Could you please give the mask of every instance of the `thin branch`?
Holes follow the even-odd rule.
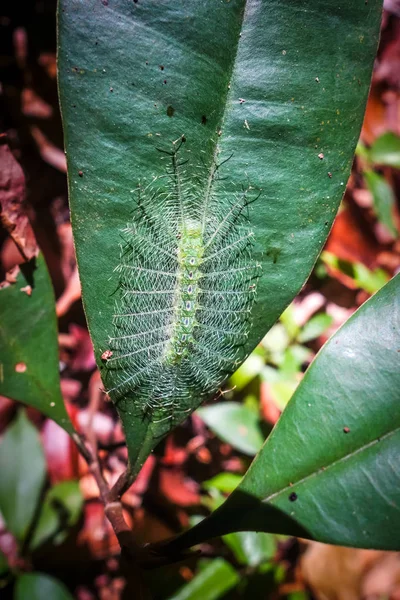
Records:
[[[110,491],[110,500],[114,501],[115,500],[119,500],[122,496],[131,486],[136,478],[132,474],[127,468],[119,477],[114,485]]]
[[[98,443],[94,427],[94,418],[99,408],[101,397],[100,381],[98,375],[94,375],[91,380],[89,388],[89,403],[88,410],[89,416],[86,428],[86,439],[78,433],[72,435],[80,453],[86,461],[99,489],[101,499],[104,505],[105,514],[112,526],[121,547],[121,560],[127,570],[135,572],[137,583],[138,600],[149,600],[150,596],[142,573],[143,552],[147,555],[147,551],[140,547],[134,539],[133,534],[124,517],[122,504],[119,499],[123,493],[133,482],[127,473],[122,474],[111,490],[104,476],[98,453]]]

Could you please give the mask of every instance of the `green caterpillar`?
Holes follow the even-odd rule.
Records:
[[[128,396],[143,413],[156,411],[162,418],[168,418],[173,410],[188,411],[194,399],[202,400],[214,393],[239,364],[238,354],[248,335],[252,306],[255,298],[257,278],[261,267],[251,261],[253,234],[247,225],[246,212],[256,198],[250,199],[251,186],[232,200],[217,198],[214,191],[220,165],[213,164],[204,196],[200,197],[195,185],[191,188],[185,176],[184,163],[178,161],[178,153],[180,145],[169,154],[170,166],[165,177],[145,190],[140,189],[132,223],[124,230],[120,264],[116,270],[119,275],[119,297],[115,304],[114,333],[108,340],[109,350],[106,368],[113,383],[108,391],[114,402]]]

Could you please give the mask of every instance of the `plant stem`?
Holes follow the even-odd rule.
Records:
[[[132,570],[136,581],[137,600],[150,600],[151,598],[148,588],[145,582],[141,565],[143,561],[143,554],[148,552],[137,544],[123,514],[123,507],[120,499],[124,492],[132,485],[134,478],[128,469],[122,474],[111,489],[104,476],[98,452],[98,444],[93,424],[95,415],[99,407],[101,396],[99,386],[92,385],[90,391],[90,398],[88,410],[89,417],[86,429],[86,439],[81,435],[76,433],[72,436],[80,453],[86,461],[99,489],[100,498],[103,503],[105,514],[112,526],[121,548],[121,565],[132,577]]]

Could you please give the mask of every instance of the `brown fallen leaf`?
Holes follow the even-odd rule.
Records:
[[[80,299],[81,295],[81,289],[78,270],[76,266],[71,276],[69,279],[67,285],[62,294],[58,299],[56,305],[56,312],[58,317],[65,315],[73,304]]]
[[[310,542],[300,562],[301,573],[305,583],[309,585],[318,600],[377,600],[381,598],[390,598],[400,588],[400,554],[396,553],[370,550],[364,550],[327,545],[316,542]]]
[[[14,157],[7,144],[3,143],[0,147],[0,163],[2,167],[0,171],[0,215],[1,223],[13,239],[24,259],[29,260],[37,256],[39,251],[33,230],[23,209],[23,204],[25,200],[25,177],[21,167]]]
[[[5,281],[9,284],[14,284],[17,282],[17,278],[20,271],[20,270],[19,266],[15,266],[5,274]]]
[[[368,232],[363,227],[363,223],[358,221],[356,215],[348,208],[346,208],[338,214],[333,228],[328,239],[325,249],[340,259],[352,262],[359,262],[371,269],[376,268],[377,243]]]
[[[25,116],[45,119],[51,117],[53,112],[52,107],[36,94],[35,91],[30,88],[24,88],[21,95],[21,99],[22,111]]]
[[[262,418],[267,422],[273,425],[277,422],[280,416],[281,412],[275,401],[272,393],[270,384],[266,381],[263,381],[260,386],[260,406]]]
[[[37,145],[40,154],[43,160],[61,172],[66,173],[67,168],[66,165],[66,158],[64,152],[50,141],[37,126],[32,126],[30,129],[32,135]]]

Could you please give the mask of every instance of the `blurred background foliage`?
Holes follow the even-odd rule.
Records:
[[[214,402],[202,408],[166,439],[146,463],[137,481],[124,497],[125,515],[139,542],[158,541],[199,520],[216,508],[237,484],[301,380],[303,373],[325,341],[364,301],[400,269],[400,3],[396,0],[386,0],[380,45],[365,120],[352,171],[340,211],[325,248],[307,284]],[[95,432],[108,479],[115,481],[122,471],[127,458],[121,427],[111,404],[98,392],[100,383],[82,309],[67,202],[66,168],[57,98],[55,50],[55,0],[35,0],[26,6],[16,1],[0,8],[1,129],[27,178],[26,209],[51,274],[57,298],[62,393],[71,418],[78,429]],[[0,592],[2,599],[34,600],[46,596],[54,600],[116,600],[134,597],[134,581],[119,569],[117,541],[104,515],[95,483],[65,431],[33,409],[24,409],[5,397],[0,397]],[[204,558],[150,572],[148,579],[155,599],[195,600],[225,598],[317,599],[400,598],[400,558],[399,554],[338,548],[262,533],[235,533],[203,546]],[[0,229],[1,280],[21,258],[13,241]]]

